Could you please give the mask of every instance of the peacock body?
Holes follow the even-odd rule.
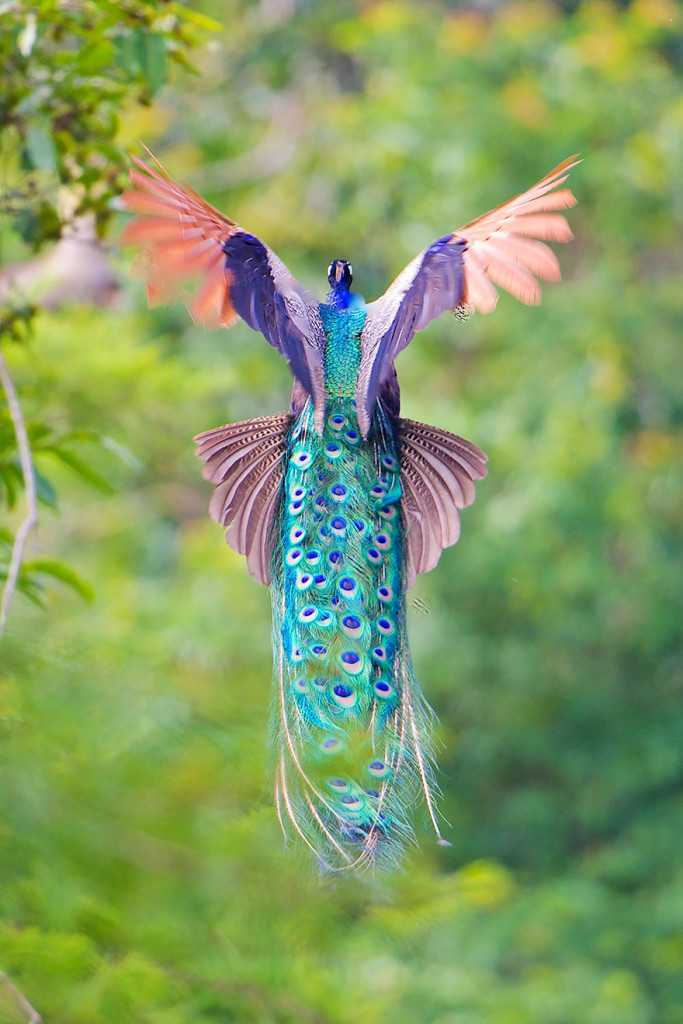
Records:
[[[200,273],[205,283],[190,308],[198,321],[228,325],[240,315],[288,358],[295,377],[290,413],[219,427],[196,437],[205,477],[216,485],[209,511],[226,529],[228,542],[247,557],[248,568],[258,581],[270,585],[273,605],[275,797],[283,831],[297,835],[326,869],[393,864],[412,835],[409,810],[421,790],[440,842],[434,799],[431,712],[414,677],[406,631],[406,592],[419,573],[430,570],[459,534],[459,511],[474,499],[474,483],[486,474],[486,456],[474,445],[446,431],[401,418],[394,358],[426,323],[445,309],[494,308],[490,277],[527,302],[538,301],[535,275],[558,278],[556,258],[537,238],[571,238],[565,219],[553,211],[574,202],[567,190],[553,191],[572,163],[570,159],[522,196],[430,246],[402,272],[381,300],[366,306],[349,292],[353,273],[346,260],[333,261],[328,274],[331,289],[324,303],[311,302],[270,250],[201,200],[140,160],[124,202],[140,215],[126,227],[126,240],[146,246],[151,300],[164,299],[178,279]]]

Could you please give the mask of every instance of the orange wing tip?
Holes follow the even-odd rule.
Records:
[[[178,185],[148,149],[144,147],[154,167],[132,154],[133,166],[130,170],[131,187],[121,196],[122,206],[136,215],[123,227],[120,244],[139,246],[143,251],[142,274],[148,280],[147,295],[150,307],[165,304],[180,298],[187,305],[194,322],[208,327],[231,326],[238,318],[230,299],[230,281],[225,267],[224,242],[239,228],[187,186]],[[179,294],[183,281],[202,280],[194,295]]]
[[[476,310],[485,314],[492,312],[496,307],[498,300],[498,293],[487,276],[484,267],[471,250],[465,255],[466,266],[464,303]]]
[[[519,212],[518,216],[524,216],[528,214],[544,212],[570,208],[577,204],[577,200],[569,189],[561,189],[558,191],[549,192],[544,195],[520,204],[521,208]]]
[[[544,280],[557,282],[562,278],[558,260],[554,252],[544,243],[534,239],[519,237],[515,234],[508,234],[501,232],[495,243],[499,251],[506,257],[513,260],[525,268],[532,274]]]
[[[514,225],[514,231],[515,235],[541,240],[565,243],[573,240],[574,236],[565,217],[557,213],[536,214],[526,214],[517,218]]]
[[[131,212],[144,216],[149,216],[157,214],[162,216],[169,215],[169,204],[168,200],[149,194],[148,192],[129,189],[122,193],[120,200],[125,209]]]
[[[145,170],[149,174],[157,176],[159,174],[165,178],[170,178],[170,176],[158,159],[144,143],[141,143],[142,148],[144,149],[150,159],[156,166],[158,170],[153,169],[139,157],[136,154],[130,153],[131,158],[136,165]]]
[[[239,318],[230,300],[230,283],[227,273],[223,267],[216,267],[211,272],[192,300],[188,305],[188,309],[193,320],[196,324],[208,327],[231,327]]]
[[[578,154],[568,158],[532,187],[467,225],[453,234],[452,239],[467,242],[463,255],[465,266],[465,303],[484,313],[491,312],[495,307],[498,296],[494,283],[527,305],[537,305],[541,299],[541,289],[537,280],[559,281],[561,277],[559,262],[544,241],[568,242],[574,237],[564,216],[556,211],[573,207],[578,202],[569,189],[559,187],[567,180],[567,172],[579,162]]]

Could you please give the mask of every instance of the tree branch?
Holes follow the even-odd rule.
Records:
[[[38,516],[35,474],[28,437],[19,401],[14,384],[0,347],[0,380],[5,393],[16,437],[26,496],[26,514],[16,533],[10,562],[0,604],[0,640],[4,632],[10,606],[16,587],[25,547],[30,532],[37,525]]]
[[[4,972],[0,970],[0,980],[11,994],[21,1008],[27,1015],[27,1024],[39,1024],[42,1020],[41,1016],[11,981]],[[0,360],[2,358],[0,353]]]

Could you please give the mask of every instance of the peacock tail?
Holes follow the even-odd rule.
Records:
[[[574,204],[572,193],[560,188],[576,158],[568,159],[529,190],[428,247],[402,271],[380,299],[367,305],[350,294],[352,267],[346,260],[334,260],[327,273],[331,289],[324,304],[311,299],[267,246],[165,174],[137,159],[123,203],[138,215],[124,229],[124,240],[144,246],[150,302],[167,299],[187,277],[202,277],[201,288],[188,304],[194,319],[207,325],[228,326],[241,317],[288,360],[294,376],[291,413],[226,425],[196,436],[204,477],[215,485],[209,508],[257,581],[271,587],[273,612],[274,690],[272,720],[276,804],[283,830],[304,844],[327,871],[393,865],[412,838],[411,806],[421,792],[438,839],[442,843],[435,806],[432,714],[414,677],[406,630],[406,592],[460,536],[459,510],[474,501],[475,482],[486,476],[486,456],[475,445],[445,430],[402,418],[394,360],[418,332],[444,310],[489,312],[496,306],[496,283],[529,305],[541,299],[537,278],[559,280],[558,260],[543,240],[568,241],[573,235],[558,211]]]
[[[361,440],[353,398],[337,397],[328,401],[323,435],[316,433],[310,402],[295,421],[288,440],[287,463],[272,581],[276,700],[274,730],[278,753],[276,796],[282,826],[294,831],[326,867],[339,868],[392,861],[411,832],[407,813],[420,780],[431,809],[429,712],[415,681],[407,645],[403,569],[404,538],[400,512],[401,487],[395,437],[389,421],[378,412],[366,441]]]

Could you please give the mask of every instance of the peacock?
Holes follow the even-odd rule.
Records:
[[[421,792],[438,841],[444,845],[436,803],[433,716],[416,680],[407,637],[406,594],[419,575],[435,568],[442,550],[458,541],[461,510],[474,501],[476,483],[486,475],[487,456],[475,445],[446,430],[401,417],[395,359],[416,334],[447,309],[459,316],[494,310],[499,285],[527,305],[540,302],[539,279],[560,280],[559,261],[545,242],[568,242],[573,236],[562,211],[576,203],[571,191],[561,187],[578,157],[568,158],[527,191],[428,246],[406,266],[379,300],[366,304],[352,292],[353,266],[339,258],[328,265],[329,290],[323,303],[310,296],[261,240],[218,212],[188,187],[177,185],[150,153],[151,164],[136,158],[122,206],[136,215],[124,227],[122,243],[141,247],[150,305],[171,300],[185,280],[200,280],[199,288],[185,300],[193,319],[202,325],[229,327],[240,317],[287,359],[294,377],[290,411],[209,429],[195,438],[204,478],[214,485],[209,511],[225,530],[228,544],[245,557],[250,575],[271,589],[274,662],[273,742],[276,809],[285,835],[298,837],[324,871],[393,866],[413,837],[410,809]]]

